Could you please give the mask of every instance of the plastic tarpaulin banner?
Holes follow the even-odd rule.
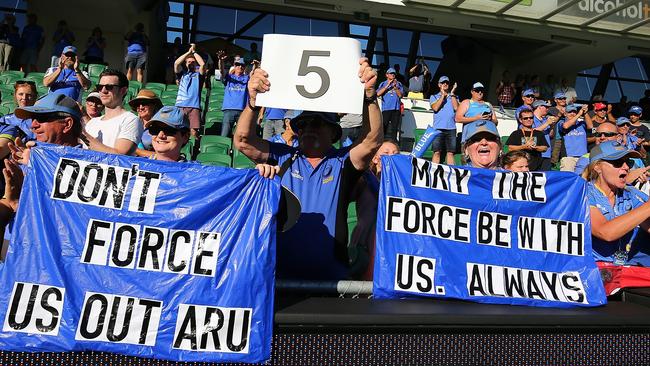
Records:
[[[4,350],[52,352],[90,350],[182,361],[260,362],[270,358],[275,255],[276,214],[280,195],[280,182],[262,178],[255,170],[238,170],[187,163],[177,163],[98,153],[82,149],[41,144],[32,150],[6,261],[0,272],[0,318],[4,321],[0,338],[0,348]]]
[[[606,298],[600,275],[591,254],[591,231],[585,181],[575,174],[558,172],[539,172],[519,173],[433,164],[429,161],[405,156],[383,156],[381,186],[379,196],[374,287],[374,297],[381,298],[424,296],[462,299],[480,302],[553,307],[596,306],[606,304]]]

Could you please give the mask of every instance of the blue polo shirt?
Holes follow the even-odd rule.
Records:
[[[81,84],[78,79],[75,71],[66,67],[59,74],[57,78],[49,87],[50,92],[56,93],[63,94],[71,98],[76,101],[80,101],[80,97],[82,89],[83,89]],[[47,75],[52,73],[58,68],[50,68],[46,74]]]
[[[381,96],[382,100],[382,104],[381,107],[382,111],[396,110],[400,110],[401,98],[396,94],[395,88],[398,88],[404,96],[404,88],[401,83],[397,82],[396,86],[386,91],[386,93]],[[377,90],[383,89],[388,82],[388,80],[382,82],[379,86]]]
[[[546,151],[541,154],[542,158],[550,158],[552,154],[552,148],[550,134],[552,133],[551,128],[552,127],[548,127],[542,131],[544,133],[546,141],[549,147]],[[534,114],[533,116],[534,120],[533,121],[533,128],[536,128],[542,125],[546,122],[547,118],[547,117],[542,118],[544,119],[538,119]]]
[[[283,139],[282,134],[277,134],[272,136],[267,140],[270,142],[282,144],[285,144],[286,146],[286,141]],[[297,137],[292,140],[292,146],[297,148],[299,144]]]
[[[191,71],[184,71],[178,74],[177,78],[179,81],[179,86],[175,105],[178,107],[186,107],[200,109],[201,90],[203,86],[204,76],[197,71],[189,72]]]
[[[434,112],[433,127],[437,129],[452,130],[456,130],[455,117],[455,111],[453,107],[452,101],[453,97],[448,95],[442,105],[438,112]],[[430,97],[430,105],[432,105],[438,101],[442,97],[440,92]]]
[[[249,76],[245,74],[238,76],[234,74],[226,74],[222,81],[225,85],[224,100],[223,98],[222,110],[238,110],[242,111],[245,107],[248,95],[247,92],[247,85],[249,78]]]
[[[277,256],[276,275],[280,278],[319,280],[338,280],[348,278],[347,249],[347,210],[355,184],[364,173],[354,168],[349,158],[349,149],[331,149],[315,169],[296,148],[281,144],[270,143],[269,162],[281,165],[297,153],[297,156],[282,178],[282,184],[296,195],[301,203],[301,215],[297,223],[287,232],[277,234]]]
[[[13,113],[0,117],[0,126],[11,126],[11,129],[7,128],[2,128],[2,135],[12,133],[12,139],[18,137],[24,137],[26,141],[35,140],[35,134],[31,129],[32,119],[21,119],[17,117]]]
[[[607,220],[611,220],[628,212],[642,205],[648,198],[645,194],[628,185],[625,189],[617,191],[615,198],[614,206],[610,205],[609,201],[602,192],[593,183],[587,182],[587,196],[590,206],[595,207],[603,214]],[[594,260],[599,261],[614,262],[614,255],[617,250],[625,250],[627,244],[632,240],[633,244],[628,255],[628,260],[626,264],[642,264],[646,266],[650,265],[650,257],[646,254],[639,251],[640,247],[645,244],[633,239],[634,231],[638,230],[638,228],[627,233],[619,239],[614,241],[608,242],[592,236],[592,244]]]
[[[575,124],[568,129],[564,129],[560,124],[560,132],[564,140],[564,146],[567,157],[580,157],[587,153],[587,137],[586,124],[584,119],[579,119]],[[561,124],[561,121],[557,122]]]
[[[146,38],[145,33],[133,32],[128,39],[127,53],[130,55],[138,55],[142,54],[146,52]]]
[[[283,120],[284,116],[287,111],[287,109],[272,108],[266,108],[264,118],[267,120]]]

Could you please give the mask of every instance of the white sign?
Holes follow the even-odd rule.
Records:
[[[268,73],[271,86],[269,92],[258,94],[255,105],[276,108],[328,112],[362,114],[364,87],[358,77],[361,50],[359,41],[350,38],[297,36],[276,34],[264,35],[261,67]]]

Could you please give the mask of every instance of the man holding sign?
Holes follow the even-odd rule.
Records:
[[[336,149],[331,145],[341,137],[341,128],[329,114],[320,112],[304,112],[291,120],[291,127],[298,134],[299,144],[298,148],[263,140],[255,134],[255,125],[260,109],[255,103],[257,95],[269,91],[271,87],[268,73],[262,69],[255,69],[248,84],[249,102],[239,118],[234,144],[236,148],[256,163],[274,163],[281,166],[282,183],[299,197],[302,207],[301,218],[291,230],[278,234],[276,275],[281,278],[344,280],[348,274],[347,235],[346,214],[352,188],[368,167],[383,138],[381,112],[376,101],[375,85],[378,73],[370,67],[367,59],[361,58],[358,74],[359,80],[364,85],[363,108],[363,127],[356,144],[346,149]]]

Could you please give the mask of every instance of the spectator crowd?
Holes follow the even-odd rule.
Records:
[[[54,31],[51,64],[40,81],[49,92],[39,98],[37,81],[20,79],[14,83],[15,111],[0,118],[0,153],[4,158],[4,197],[0,202],[0,222],[6,226],[18,206],[23,173],[19,166],[28,162],[30,149],[39,141],[114,154],[124,154],[165,161],[188,162],[194,158],[197,150],[185,148],[206,139],[206,110],[219,103],[220,135],[232,142],[232,149],[255,163],[260,174],[269,178],[279,175],[284,185],[297,195],[302,205],[302,215],[289,231],[278,233],[277,273],[278,277],[323,280],[372,279],[374,236],[383,155],[399,154],[404,142],[401,136],[404,97],[429,101],[432,119],[430,127],[438,133],[430,143],[433,162],[519,172],[560,170],[580,175],[587,179],[595,259],[622,264],[650,264],[645,252],[650,220],[646,163],[650,132],[641,119],[650,112],[647,102],[608,104],[600,98],[582,104],[565,78],[556,84],[552,76],[541,82],[539,76],[511,78],[507,71],[493,91],[499,105],[513,111],[518,128],[508,136],[499,135],[497,109],[487,99],[488,90],[480,80],[472,84],[467,98],[457,95],[460,85],[447,75],[433,75],[423,59],[408,69],[408,76],[401,75],[399,65],[372,67],[365,58],[359,61],[359,82],[364,85],[363,114],[338,114],[257,107],[255,97],[270,90],[269,76],[260,64],[260,54],[255,43],[246,53],[230,54],[220,50],[211,55],[194,44],[184,47],[179,40],[169,47],[167,81],[174,81],[175,103],[165,103],[159,92],[145,87],[132,94],[131,87],[144,82],[149,40],[141,23],[124,35],[126,46],[123,69],[106,67],[94,81],[83,64],[103,64],[106,41],[100,28],[95,28],[85,43],[85,51],[79,54],[73,33],[62,20]],[[36,72],[36,63],[46,34],[32,13],[20,35],[13,17],[7,14],[0,28],[0,71],[18,67],[26,74]],[[356,207],[357,226],[347,228],[349,205]],[[206,102],[205,89],[222,89],[222,94],[213,94]]]

